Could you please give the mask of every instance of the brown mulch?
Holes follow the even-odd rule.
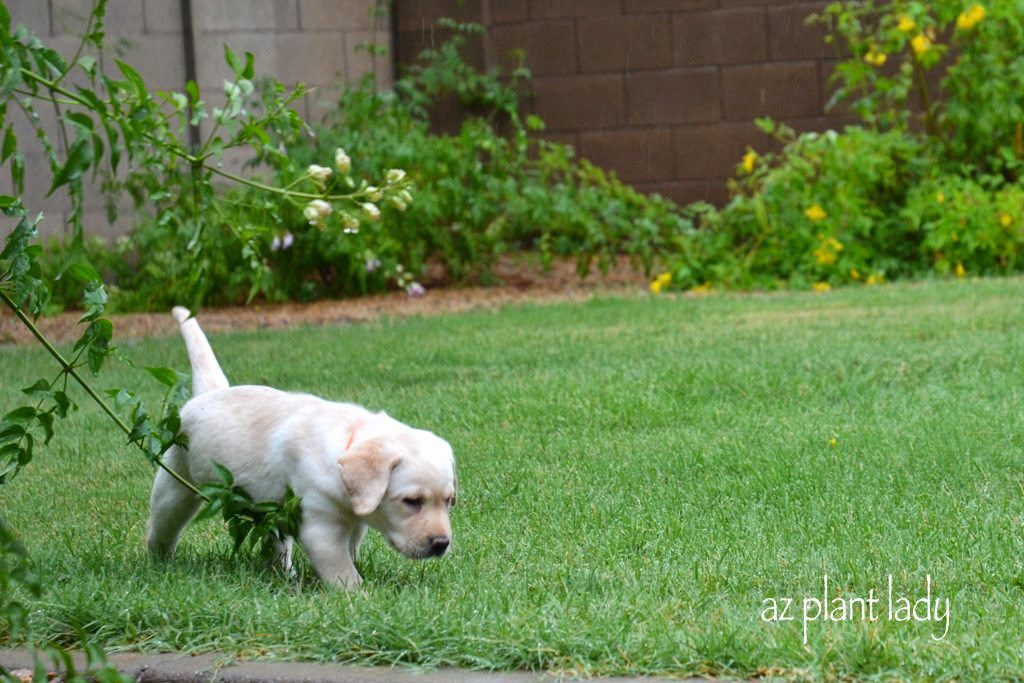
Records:
[[[581,281],[572,262],[557,262],[549,271],[542,270],[532,258],[504,258],[494,269],[497,286],[467,288],[445,287],[428,289],[425,296],[415,298],[400,292],[343,300],[280,304],[256,303],[246,306],[202,309],[201,319],[204,330],[212,332],[290,327],[300,325],[327,325],[371,321],[383,318],[436,315],[483,309],[495,309],[518,303],[549,303],[585,301],[598,293],[623,295],[643,290],[648,279],[622,259],[604,274],[594,271]],[[111,315],[116,339],[133,339],[177,334],[177,326],[169,312],[116,314]],[[82,329],[78,324],[80,312],[67,312],[39,319],[36,324],[46,337],[57,342],[73,341],[81,335]],[[23,344],[33,341],[30,332],[7,310],[0,312],[0,344]]]

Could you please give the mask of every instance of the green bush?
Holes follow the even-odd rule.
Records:
[[[575,159],[573,149],[536,138],[544,122],[520,114],[519,93],[530,74],[519,68],[507,79],[472,68],[459,56],[467,35],[481,28],[447,22],[455,37],[435,50],[426,50],[391,92],[378,92],[369,80],[342,90],[337,105],[314,130],[284,129],[269,132],[272,143],[283,152],[262,157],[277,184],[284,185],[311,164],[330,166],[339,148],[351,158],[353,183],[384,175],[391,168],[407,168],[415,199],[380,203],[380,221],[364,221],[348,230],[324,230],[306,220],[300,206],[268,199],[252,188],[238,191],[222,202],[201,233],[170,218],[144,220],[122,245],[118,261],[134,265],[111,267],[118,291],[111,300],[121,308],[164,308],[195,288],[194,264],[200,267],[207,302],[232,304],[251,296],[252,267],[262,268],[259,291],[270,300],[352,296],[399,286],[415,292],[426,265],[438,265],[453,283],[489,283],[491,267],[502,254],[532,249],[548,261],[555,257],[574,257],[580,272],[607,265],[619,254],[630,256],[638,267],[650,269],[663,253],[676,253],[694,232],[693,222],[675,204],[658,196],[645,196],[590,163]],[[470,113],[455,135],[434,134],[428,113],[440,100],[456,96]],[[200,263],[186,257],[195,242],[202,242]]]
[[[932,3],[855,1],[832,2],[817,19],[831,26],[831,40],[841,42],[850,57],[839,64],[837,99],[849,99],[864,123],[839,131],[800,134],[765,119],[758,124],[782,143],[781,151],[761,157],[749,150],[731,183],[731,201],[720,211],[707,212],[699,235],[688,251],[669,259],[672,284],[682,288],[713,284],[730,287],[831,286],[859,282],[874,284],[891,278],[930,275],[1003,274],[1017,271],[1024,242],[1024,189],[1021,175],[1024,141],[1024,1],[1014,0],[986,6],[947,0]],[[939,96],[928,83],[940,82]]]

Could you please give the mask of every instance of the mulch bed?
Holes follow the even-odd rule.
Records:
[[[494,309],[517,303],[550,303],[587,300],[599,292],[605,294],[639,292],[645,288],[648,278],[623,259],[606,273],[593,272],[581,281],[571,262],[558,262],[549,270],[542,270],[533,261],[522,258],[509,258],[502,261],[493,271],[498,285],[491,287],[457,288],[430,288],[423,297],[411,297],[402,291],[353,299],[281,304],[256,303],[246,306],[203,309],[201,318],[204,329],[211,332],[291,327],[301,325],[329,325],[368,321],[391,317],[427,316],[483,309]],[[133,339],[177,334],[177,325],[168,312],[111,314],[116,339]],[[81,335],[82,329],[78,324],[80,312],[66,312],[38,320],[36,324],[49,339],[58,342],[73,341]],[[0,344],[24,344],[33,342],[31,334],[8,310],[0,312]]]

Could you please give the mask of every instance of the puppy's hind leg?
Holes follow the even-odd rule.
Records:
[[[271,564],[278,564],[287,577],[294,577],[296,572],[293,566],[293,552],[294,540],[291,536],[287,536],[282,540],[278,541],[274,540],[275,553],[275,557]]]
[[[181,532],[199,508],[201,499],[183,486],[164,470],[159,469],[155,478],[150,501],[150,515],[147,527],[147,547],[152,556],[159,559],[167,558],[173,553],[179,539]],[[174,446],[165,454],[164,462],[178,473],[184,472],[183,454],[178,447]]]

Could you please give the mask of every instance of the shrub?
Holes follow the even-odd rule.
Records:
[[[708,212],[695,244],[673,260],[672,284],[686,288],[710,283],[742,287],[815,286],[820,289],[855,281],[873,284],[893,277],[1008,273],[1019,268],[1018,255],[1024,247],[1024,189],[1020,172],[1024,150],[1024,2],[1016,0],[986,6],[947,0],[932,3],[845,1],[831,3],[817,19],[831,26],[830,40],[842,42],[849,57],[838,65],[836,99],[849,99],[864,123],[843,130],[800,134],[765,119],[759,125],[783,144],[781,152],[760,156],[749,150],[731,184],[731,201],[720,211]],[[941,83],[940,98],[932,84]]]
[[[351,296],[396,286],[414,289],[427,264],[439,265],[451,282],[488,283],[492,264],[504,253],[537,250],[547,262],[556,257],[574,257],[580,272],[607,265],[619,254],[629,255],[638,267],[649,269],[662,254],[676,252],[694,231],[692,220],[673,203],[658,196],[645,196],[589,162],[575,159],[573,149],[533,137],[544,128],[541,119],[521,116],[519,91],[530,74],[518,68],[504,81],[497,72],[483,73],[469,66],[460,56],[467,35],[481,28],[448,22],[455,36],[436,50],[427,50],[391,92],[377,92],[370,80],[342,90],[337,105],[310,134],[306,129],[286,128],[269,132],[272,145],[283,153],[261,156],[275,183],[284,185],[310,164],[327,164],[341,148],[351,157],[353,182],[357,186],[396,167],[407,169],[416,191],[414,199],[381,203],[381,221],[365,221],[349,230],[323,230],[306,220],[299,206],[266,200],[257,190],[243,189],[222,203],[201,234],[171,219],[146,219],[122,246],[122,255],[135,264],[114,273],[121,294],[112,300],[121,308],[164,308],[195,287],[191,264],[180,257],[191,243],[202,242],[200,265],[209,302],[231,303],[250,295],[251,267],[263,268],[259,289],[270,300]],[[437,101],[456,96],[470,112],[457,134],[436,134],[431,130],[429,113]]]

